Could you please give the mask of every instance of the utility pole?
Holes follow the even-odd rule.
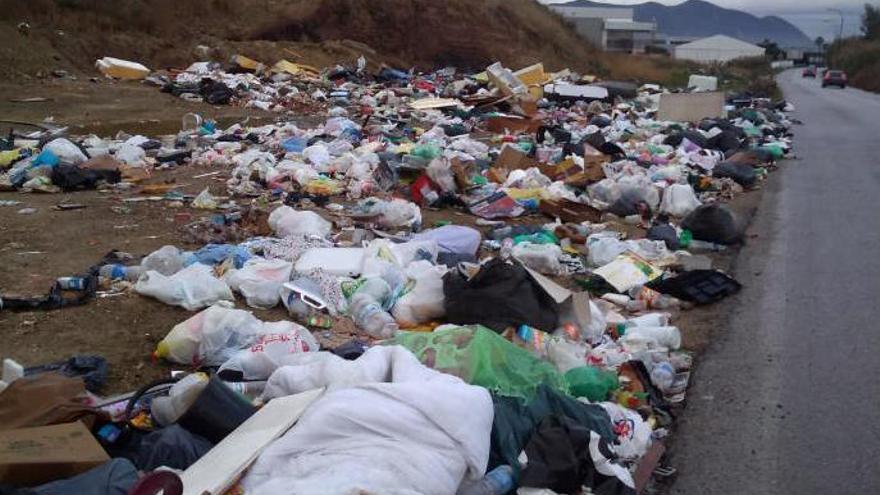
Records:
[[[841,40],[842,39],[844,24],[844,16],[842,10],[834,8],[827,8],[827,11],[837,13],[839,17],[840,21],[837,40]]]

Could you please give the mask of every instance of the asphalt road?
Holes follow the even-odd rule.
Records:
[[[693,495],[734,494],[854,495],[880,493],[880,207],[880,96],[853,89],[822,89],[818,80],[800,78],[800,71],[789,71],[778,77],[786,96],[796,107],[795,117],[805,123],[794,128],[796,161],[789,161],[770,180],[749,233],[751,237],[738,258],[735,275],[746,287],[737,297],[727,300],[729,322],[719,324],[707,353],[701,358],[672,450],[672,464],[680,471],[671,493]]]

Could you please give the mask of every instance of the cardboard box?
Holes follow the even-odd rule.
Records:
[[[706,118],[717,118],[725,116],[724,107],[725,102],[724,93],[720,92],[705,92],[701,93],[665,93],[661,95],[657,119],[663,121],[696,122]]]
[[[80,422],[74,422],[49,426],[17,429],[0,432],[0,482],[24,486],[33,486],[74,476],[107,462],[110,458],[85,425]]]

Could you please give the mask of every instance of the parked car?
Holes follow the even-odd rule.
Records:
[[[802,73],[802,77],[807,78],[807,77],[814,78],[817,76],[817,72],[815,67],[807,67],[803,69]]]
[[[822,87],[833,86],[838,86],[843,89],[846,88],[848,81],[847,75],[844,71],[836,70],[827,70],[822,80]]]

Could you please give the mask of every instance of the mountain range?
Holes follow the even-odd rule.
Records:
[[[689,0],[677,5],[665,5],[655,2],[650,2],[632,5],[618,5],[587,0],[577,0],[562,5],[576,7],[626,7],[634,9],[634,21],[657,22],[657,32],[665,35],[679,37],[703,37],[720,34],[755,43],[768,39],[775,42],[781,47],[812,47],[815,43],[799,29],[787,21],[777,16],[760,17],[738,10],[723,8],[703,0]]]

